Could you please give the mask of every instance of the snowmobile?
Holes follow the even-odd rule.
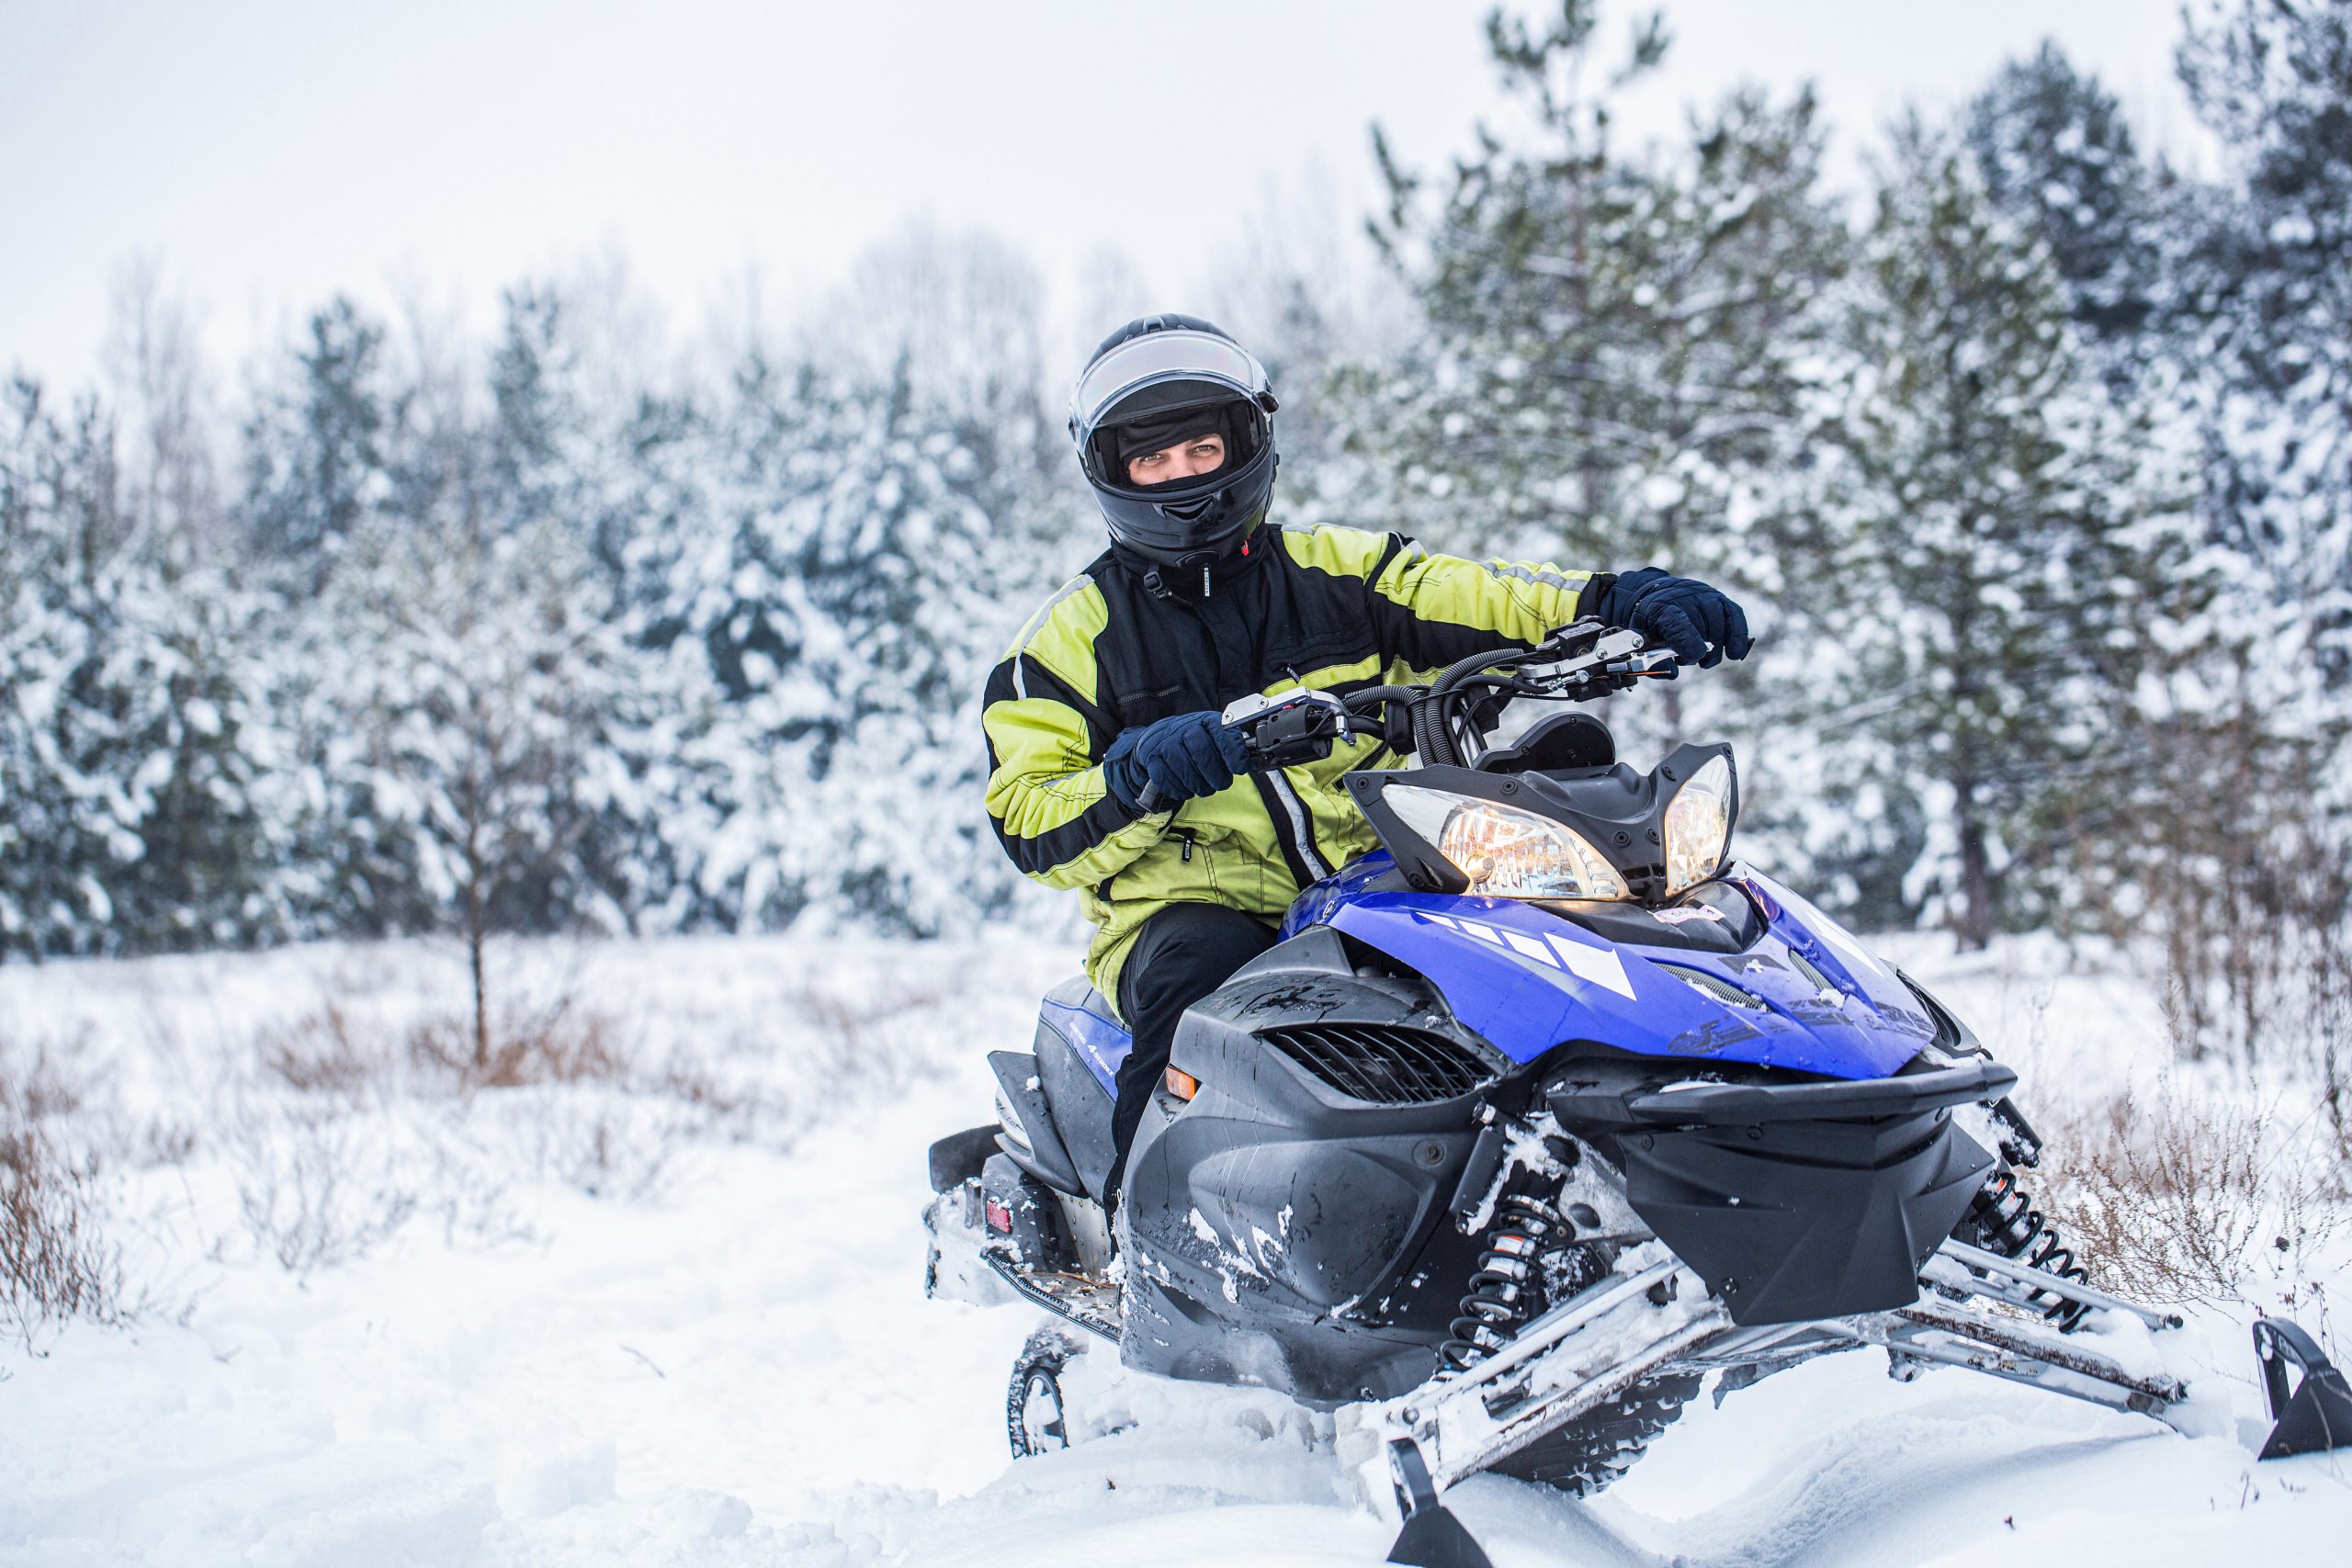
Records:
[[[1426,684],[1250,697],[1227,709],[1258,769],[1320,758],[1343,736],[1377,736],[1418,752],[1416,767],[1349,773],[1346,786],[1385,846],[1301,893],[1272,948],[1187,1012],[1130,1153],[1114,1238],[1105,1213],[1114,1077],[1129,1040],[1105,1000],[1077,978],[1045,998],[1031,1052],[994,1052],[998,1120],[933,1145],[928,1292],[982,1303],[1020,1298],[1051,1314],[1013,1369],[1007,1423],[1015,1457],[1067,1443],[1063,1374],[1090,1338],[1108,1342],[1129,1371],[1278,1391],[1334,1416],[1340,1458],[1402,1526],[1389,1561],[1452,1568],[1487,1561],[1442,1498],[1461,1479],[1487,1470],[1590,1495],[1625,1472],[1712,1375],[1718,1397],[1822,1354],[1877,1347],[1898,1380],[1952,1365],[2183,1426],[2188,1387],[2129,1343],[2181,1321],[2099,1291],[2024,1185],[2043,1144],[2010,1096],[2018,1080],[1948,1008],[1780,881],[1728,857],[1739,788],[1729,746],[1681,744],[1645,774],[1617,760],[1611,731],[1580,703],[1674,674],[1673,656],[1588,619],[1541,645],[1461,660]],[[2253,1329],[2275,1423],[2263,1458],[2352,1444],[2352,1391],[2308,1334],[2267,1318]],[[1564,703],[1504,745],[1488,744],[1500,701]]]

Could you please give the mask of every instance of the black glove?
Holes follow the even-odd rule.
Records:
[[[1702,581],[1675,577],[1653,566],[1603,581],[1591,613],[1609,626],[1634,630],[1653,643],[1665,643],[1682,662],[1713,669],[1727,655],[1736,661],[1747,658],[1752,643],[1743,610],[1730,597]]]
[[[1102,763],[1111,792],[1132,809],[1148,812],[1166,809],[1182,802],[1224,790],[1247,765],[1247,752],[1241,730],[1227,728],[1217,713],[1204,711],[1170,716],[1143,728],[1125,730],[1111,743]]]

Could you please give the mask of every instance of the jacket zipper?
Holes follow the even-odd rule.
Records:
[[[1329,871],[1314,848],[1311,820],[1282,770],[1272,769],[1253,775],[1261,790],[1268,799],[1279,845],[1297,885],[1303,888],[1329,875]],[[1279,816],[1271,808],[1279,806]]]

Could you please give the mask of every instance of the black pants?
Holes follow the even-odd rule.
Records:
[[[1178,1021],[1188,1007],[1220,986],[1234,971],[1274,944],[1275,929],[1253,917],[1224,906],[1180,902],[1145,920],[1120,972],[1115,1002],[1133,1036],[1133,1049],[1117,1071],[1114,1124],[1113,1189],[1117,1187],[1142,1114],[1167,1067]]]

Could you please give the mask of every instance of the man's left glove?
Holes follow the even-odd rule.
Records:
[[[1713,669],[1726,656],[1736,661],[1746,659],[1753,644],[1742,609],[1732,598],[1702,581],[1675,577],[1654,566],[1617,576],[1603,582],[1590,613],[1608,625],[1635,631],[1654,643],[1665,643],[1681,661]]]
[[[1102,761],[1109,788],[1125,806],[1143,813],[1168,809],[1187,800],[1222,791],[1247,767],[1248,752],[1240,730],[1227,728],[1218,713],[1204,711],[1170,716],[1146,727],[1125,730],[1114,739]]]

